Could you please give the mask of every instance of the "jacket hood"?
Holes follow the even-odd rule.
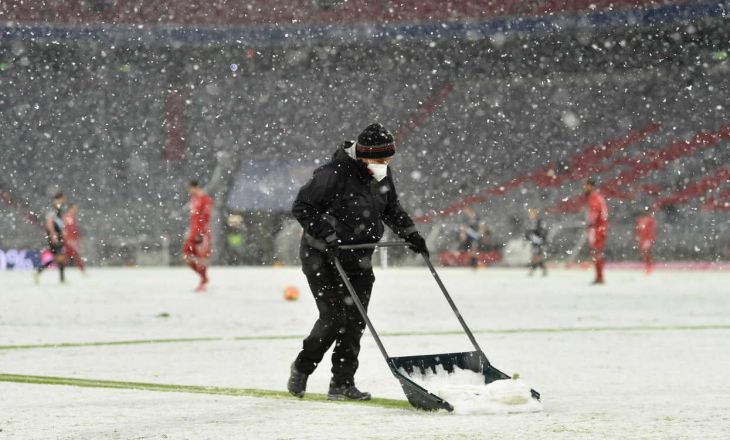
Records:
[[[371,175],[366,165],[362,162],[353,157],[348,153],[347,148],[354,147],[354,141],[345,141],[337,148],[332,157],[331,164],[341,164],[347,167],[352,172],[357,174],[363,179],[371,178]]]
[[[332,162],[341,162],[346,161],[344,162],[351,161],[355,162],[358,160],[350,154],[347,150],[349,148],[353,148],[355,144],[351,141],[346,141],[339,145],[332,157]]]

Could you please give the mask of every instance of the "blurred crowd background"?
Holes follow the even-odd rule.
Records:
[[[61,189],[79,208],[78,223],[83,235],[83,255],[94,265],[177,264],[188,219],[186,181],[198,178],[215,199],[214,260],[217,264],[295,264],[300,230],[288,211],[298,188],[343,140],[352,139],[367,125],[378,120],[395,134],[399,151],[392,164],[402,202],[436,253],[462,252],[467,227],[478,232],[480,250],[498,262],[511,262],[506,249],[522,254],[528,208],[539,208],[549,229],[548,254],[555,261],[577,259],[584,218],[579,200],[583,178],[596,177],[611,211],[607,257],[612,260],[639,260],[633,233],[636,216],[653,211],[658,225],[656,260],[730,260],[730,31],[727,1],[400,1],[297,1],[189,2],[98,0],[35,3],[8,0],[0,9],[0,249],[41,249],[46,241],[35,220],[44,216],[52,195]],[[417,260],[395,253],[389,260],[406,264]]]

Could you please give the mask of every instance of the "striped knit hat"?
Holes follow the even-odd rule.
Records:
[[[359,158],[370,158],[374,159],[392,157],[395,153],[395,145],[393,136],[380,123],[373,123],[366,128],[358,137],[356,147],[356,156]]]

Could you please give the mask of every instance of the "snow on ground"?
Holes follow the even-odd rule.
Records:
[[[414,371],[410,376],[405,369],[399,369],[400,373],[408,377],[413,381],[451,404],[457,414],[495,414],[543,411],[543,407],[539,400],[532,398],[530,386],[516,376],[511,379],[498,380],[485,385],[485,378],[482,373],[461,369],[457,367],[450,372],[440,365],[435,368],[435,373],[431,370],[427,370],[424,374],[419,371]]]
[[[0,439],[87,439],[354,438],[657,438],[726,438],[730,428],[730,349],[730,277],[727,272],[658,272],[648,277],[637,271],[611,271],[606,286],[589,286],[591,272],[553,270],[548,278],[527,278],[523,270],[479,270],[443,269],[441,275],[490,360],[507,374],[517,373],[543,396],[543,412],[516,414],[444,414],[366,406],[241,397],[0,382]],[[106,380],[284,390],[289,366],[317,313],[300,271],[287,268],[213,268],[210,293],[194,295],[195,277],[185,269],[95,269],[85,278],[72,271],[69,285],[58,286],[55,272],[44,273],[40,286],[33,286],[29,272],[0,272],[0,346],[179,338],[212,338],[185,342],[12,349],[0,348],[0,374],[20,374]],[[471,349],[425,268],[379,270],[370,314],[391,355],[451,352]],[[365,335],[357,384],[379,397],[404,399],[400,386],[390,374],[371,337]],[[329,358],[310,379],[310,392],[327,392]],[[286,285],[294,285],[303,292],[300,301],[288,302],[281,299]]]

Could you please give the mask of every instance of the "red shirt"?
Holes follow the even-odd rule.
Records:
[[[590,229],[595,229],[596,231],[605,232],[608,225],[608,208],[605,199],[598,190],[593,190],[587,199],[587,227]]]
[[[656,238],[656,224],[655,220],[653,216],[648,215],[638,217],[636,221],[636,225],[635,229],[636,235],[640,241],[644,242],[645,241],[654,242]]]
[[[64,238],[67,240],[77,240],[80,238],[80,234],[77,228],[75,215],[73,215],[70,213],[66,213],[63,218],[64,226]]]
[[[198,235],[210,235],[210,221],[212,205],[212,198],[206,194],[202,194],[200,195],[192,195],[190,203],[191,213],[190,235],[194,237]]]

